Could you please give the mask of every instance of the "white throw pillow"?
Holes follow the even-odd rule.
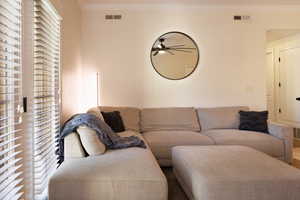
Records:
[[[81,141],[82,144],[87,153],[91,156],[99,155],[105,153],[106,149],[106,147],[100,140],[95,130],[92,129],[86,126],[79,126],[77,129],[77,131],[80,137]]]
[[[66,159],[69,158],[76,158],[85,157],[85,153],[84,151],[81,143],[79,134],[75,133],[77,132],[73,132],[71,133],[65,137],[64,138],[64,156]]]

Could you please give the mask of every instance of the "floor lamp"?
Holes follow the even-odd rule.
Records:
[[[96,73],[97,79],[96,83],[97,81],[97,106],[100,106],[100,87],[101,89],[100,84],[100,73],[98,72]]]

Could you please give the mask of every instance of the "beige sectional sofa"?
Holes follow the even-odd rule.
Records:
[[[136,148],[132,148],[116,150],[109,150],[103,155],[85,157],[85,152],[77,133],[73,133],[65,138],[65,161],[59,168],[49,182],[49,200],[55,200],[70,199],[77,200],[81,199],[90,200],[99,199],[114,200],[118,199],[127,200],[167,200],[167,181],[159,166],[172,166],[171,149],[176,146],[199,145],[242,145],[250,147],[287,162],[291,164],[292,156],[292,148],[293,134],[291,128],[276,124],[270,123],[269,128],[270,134],[259,133],[255,132],[238,130],[239,120],[238,110],[248,110],[248,107],[202,108],[146,108],[142,109],[127,107],[97,107],[89,110],[90,113],[100,115],[100,111],[120,111],[126,130],[125,132],[119,133],[122,136],[137,135],[146,141],[148,149]]]

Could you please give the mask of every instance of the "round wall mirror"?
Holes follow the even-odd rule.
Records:
[[[195,70],[198,64],[199,60],[199,51],[197,45],[193,39],[189,36],[183,33],[179,32],[168,32],[159,37],[155,42],[152,47],[151,52],[151,61],[153,66],[157,73],[164,77],[168,79],[175,80],[183,79],[187,77],[192,74]]]

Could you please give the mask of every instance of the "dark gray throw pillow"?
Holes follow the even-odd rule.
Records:
[[[125,131],[125,127],[121,116],[119,111],[115,111],[111,112],[101,112],[102,116],[103,116],[104,120],[110,127],[115,133],[121,132]]]
[[[253,111],[239,111],[240,117],[240,123],[239,128],[240,130],[244,130],[260,132],[268,133],[268,126],[267,122],[268,118],[268,111],[263,111],[259,112]]]

